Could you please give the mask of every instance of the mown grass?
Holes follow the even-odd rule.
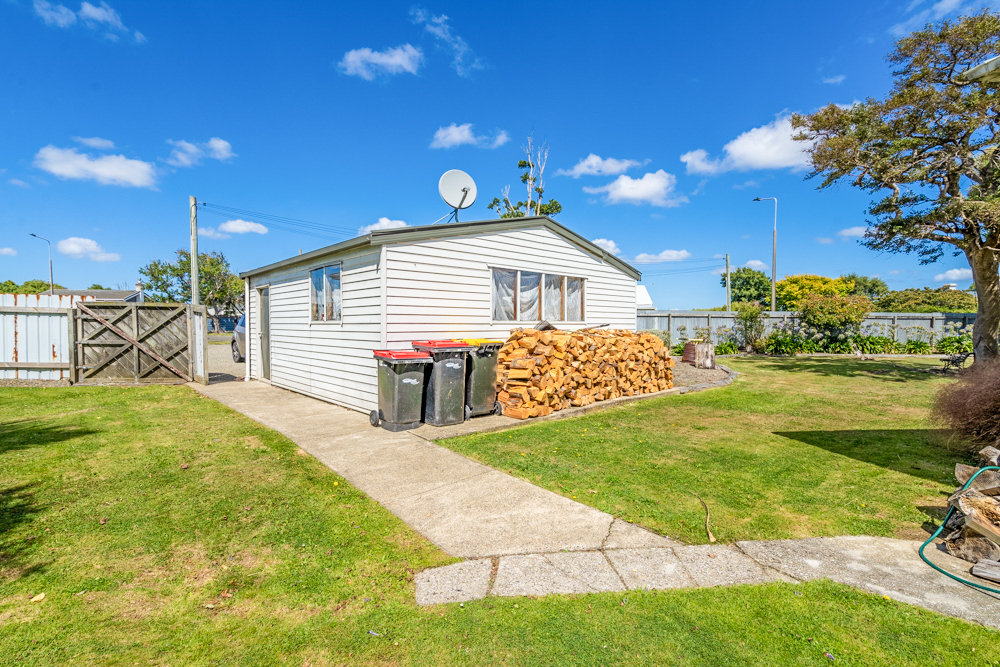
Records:
[[[882,362],[832,358],[782,359],[726,359],[742,375],[728,388],[642,401],[573,419],[538,423],[511,431],[475,435],[441,442],[444,446],[559,493],[689,543],[705,543],[704,510],[692,492],[699,494],[711,508],[713,534],[722,541],[840,535],[865,535],[925,538],[925,526],[942,515],[947,495],[955,489],[954,464],[965,457],[927,419],[933,394],[950,379],[917,370],[940,367],[934,360],[893,359]]]
[[[694,590],[487,600],[423,608],[414,605],[412,573],[453,560],[280,435],[182,387],[0,389],[0,665],[534,665],[775,665],[830,664],[825,651],[843,665],[985,665],[1000,633],[824,581]]]

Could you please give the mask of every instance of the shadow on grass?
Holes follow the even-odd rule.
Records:
[[[901,429],[897,430],[858,430],[774,432],[774,435],[781,436],[861,461],[899,472],[937,482],[941,481],[943,470],[953,465],[952,461],[965,459],[965,454],[948,445],[947,431],[927,429]]]
[[[0,571],[20,570],[19,576],[41,571],[46,566],[38,564],[26,568],[22,567],[27,554],[31,550],[39,536],[19,534],[14,534],[14,529],[30,520],[44,509],[36,502],[33,488],[36,484],[24,484],[0,489]]]
[[[862,377],[892,382],[924,381],[944,377],[955,377],[954,373],[943,374],[939,368],[930,365],[910,368],[904,365],[911,358],[887,359],[880,359],[865,361],[849,356],[843,357],[759,357],[754,359],[760,366],[768,370],[791,372],[805,372],[829,376],[856,378]],[[931,362],[936,361],[937,357],[931,356],[926,361]]]
[[[90,429],[46,423],[39,420],[27,419],[0,423],[0,455],[12,451],[47,445],[89,435],[96,432]]]

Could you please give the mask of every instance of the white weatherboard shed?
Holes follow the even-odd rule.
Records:
[[[455,338],[506,339],[514,328],[531,326],[544,319],[565,330],[601,325],[635,330],[638,270],[545,216],[381,230],[240,274],[246,283],[247,344],[246,379],[255,379],[364,412],[377,409],[377,368],[372,349],[409,349],[412,340]]]

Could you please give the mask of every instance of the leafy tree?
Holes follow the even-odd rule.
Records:
[[[86,289],[91,290],[108,290],[113,288],[103,286],[98,283],[94,283]]]
[[[802,298],[799,304],[799,316],[804,324],[821,329],[840,331],[854,327],[858,327],[871,312],[873,305],[872,301],[865,295],[827,295],[812,293]]]
[[[960,73],[996,55],[1000,46],[1000,15],[983,10],[973,15],[931,25],[898,40],[887,59],[895,68],[893,86],[885,100],[870,98],[846,108],[832,104],[811,115],[794,115],[793,126],[799,129],[796,139],[811,142],[808,149],[813,169],[809,177],[822,177],[821,189],[846,180],[857,188],[884,197],[872,203],[864,245],[878,251],[916,253],[924,264],[939,260],[945,253],[964,254],[972,269],[978,295],[978,313],[972,338],[977,361],[999,358],[1000,308],[1000,123],[1000,86],[995,82],[969,82]]]
[[[731,302],[769,302],[770,294],[770,280],[764,272],[747,267],[740,267],[730,272]],[[725,287],[726,283],[725,274],[720,281],[721,286]]]
[[[889,292],[876,302],[877,310],[884,312],[915,312],[919,313],[934,312],[963,313],[977,311],[977,300],[975,296],[966,292],[944,288],[932,289],[926,287],[922,289],[910,289]]]
[[[511,218],[542,215],[553,216],[561,212],[562,208],[560,203],[550,198],[548,202],[543,202],[544,188],[544,172],[549,150],[547,144],[537,148],[533,148],[533,139],[529,135],[525,149],[527,158],[518,161],[518,168],[522,170],[521,181],[527,188],[527,201],[512,203],[509,197],[510,191],[509,185],[502,190],[502,199],[496,196],[487,208],[494,210],[503,218]]]
[[[865,296],[874,301],[888,293],[890,291],[887,284],[881,278],[864,276],[856,273],[852,273],[841,276],[841,280],[849,280],[854,282],[854,288],[850,294]]]
[[[47,292],[50,288],[50,283],[46,280],[37,279],[26,281],[19,285],[15,281],[7,280],[0,282],[0,293],[17,294],[39,294]],[[65,287],[56,283],[51,286],[55,289],[66,289]]]
[[[845,296],[852,293],[854,286],[853,281],[842,278],[834,279],[818,275],[802,274],[801,275],[787,276],[776,284],[776,297],[779,310],[798,310],[800,303],[806,296],[814,294],[828,296]]]
[[[18,292],[18,284],[10,280],[6,280],[1,282],[0,283],[0,294],[13,294]]]
[[[221,331],[219,317],[229,313],[241,314],[243,310],[244,283],[232,272],[228,261],[220,251],[209,253],[199,253],[199,295],[202,302],[208,306],[216,331]],[[146,300],[157,302],[186,302],[191,300],[190,252],[184,249],[176,251],[177,260],[173,262],[156,260],[139,269],[139,273],[147,279],[142,282]]]

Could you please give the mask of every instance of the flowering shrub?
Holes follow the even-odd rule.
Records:
[[[955,354],[973,351],[972,338],[972,325],[963,326],[956,322],[945,323],[943,335],[938,341],[936,347],[938,352],[944,354]]]
[[[806,325],[827,330],[835,330],[841,332],[859,327],[862,322],[870,313],[873,305],[870,299],[862,295],[847,296],[833,295],[810,294],[800,300],[799,317]]]

